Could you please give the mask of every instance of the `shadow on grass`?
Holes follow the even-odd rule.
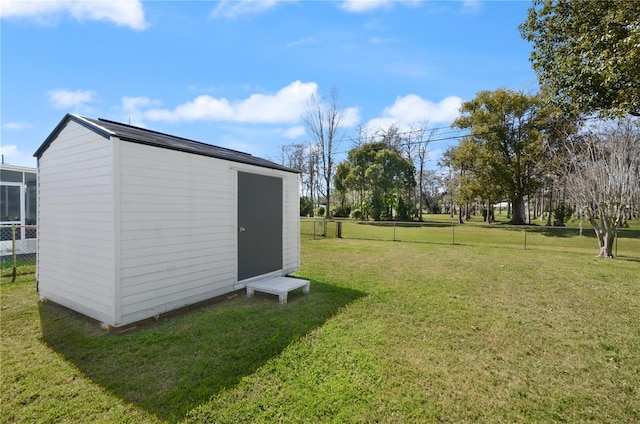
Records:
[[[547,237],[569,238],[576,237],[584,237],[594,239],[596,238],[595,232],[591,226],[583,228],[581,236],[579,228],[571,227],[530,226],[516,226],[510,227],[502,226],[501,229],[517,230],[522,231],[524,228],[529,233],[541,234]],[[618,229],[618,238],[623,239],[640,239],[640,230],[628,229]]]
[[[489,225],[480,225],[481,228],[503,230],[515,232],[519,232],[526,231],[532,234],[540,234],[548,237],[567,238],[577,237],[596,238],[593,228],[590,224],[584,226],[581,235],[579,227],[559,226],[549,226],[536,224],[520,225],[512,225],[507,222],[496,222]],[[618,238],[631,239],[640,239],[640,230],[625,228],[618,228]]]
[[[100,329],[97,322],[51,302],[41,303],[39,309],[44,342],[76,367],[95,383],[128,403],[136,405],[165,421],[176,422],[184,418],[186,413],[224,390],[235,386],[243,377],[251,374],[272,358],[276,357],[289,345],[322,325],[342,308],[364,295],[363,292],[312,281],[310,295],[304,295],[298,290],[290,294],[288,305],[279,305],[277,297],[256,293],[256,297],[247,300],[240,291],[216,301],[190,308],[173,316],[123,332],[107,332]]]
[[[411,228],[429,227],[444,228],[451,228],[452,226],[457,224],[448,223],[432,222],[406,221],[358,221],[356,222],[349,222],[349,224],[366,225],[374,227],[388,227]]]
[[[499,227],[493,227],[503,230],[520,232],[525,231],[530,234],[540,234],[546,237],[565,238],[580,237],[580,229],[572,227],[548,226],[541,226],[536,224],[520,226],[511,225],[503,222]],[[582,233],[582,237],[591,238],[595,238],[595,234],[592,228],[588,227],[589,228],[583,228]]]
[[[619,260],[623,261],[640,263],[640,258],[636,257],[633,257],[625,255],[621,255],[616,257],[616,260]]]

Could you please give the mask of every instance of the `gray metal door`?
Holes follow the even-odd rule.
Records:
[[[238,200],[237,211],[238,233],[238,281],[261,275],[282,269],[283,234],[283,198],[282,179],[268,176],[238,172]]]

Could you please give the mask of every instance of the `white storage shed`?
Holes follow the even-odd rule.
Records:
[[[116,122],[67,114],[34,154],[38,160],[38,212],[37,279],[40,296],[70,308],[114,327],[122,326],[246,287],[250,283],[273,277],[285,276],[299,268],[299,174],[294,170],[248,154]]]

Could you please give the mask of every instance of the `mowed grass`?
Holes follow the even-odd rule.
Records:
[[[326,224],[320,219],[301,218],[301,233],[304,238],[320,238],[324,235],[332,238],[337,236],[337,225],[341,225],[341,237],[348,239],[380,240],[425,243],[505,247],[519,249],[539,249],[547,251],[553,250],[597,255],[599,251],[598,243],[593,230],[588,222],[583,223],[583,228],[581,233],[578,220],[571,220],[566,227],[547,227],[543,221],[535,220],[534,225],[518,226],[506,225],[507,219],[505,215],[497,215],[500,220],[491,224],[483,223],[482,217],[474,216],[463,224],[457,224],[457,217],[452,218],[448,215],[425,215],[425,222],[381,222],[352,220],[330,221]],[[620,228],[614,247],[614,255],[618,256],[640,258],[640,223],[636,220],[630,222],[629,228]],[[328,227],[323,231],[323,224]]]
[[[2,282],[2,422],[292,422],[387,422],[579,422],[628,423],[640,421],[640,257],[599,260],[594,254],[552,250],[338,239],[319,239],[302,241],[302,269],[296,274],[312,280],[310,296],[294,293],[287,306],[278,305],[277,298],[265,295],[252,299],[232,295],[121,334],[101,331],[97,323],[50,303],[38,304],[33,277],[19,276],[16,283]]]

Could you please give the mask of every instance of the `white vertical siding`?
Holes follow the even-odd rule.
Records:
[[[299,269],[300,265],[300,220],[299,216],[300,198],[299,174],[283,173],[284,178],[283,187],[283,196],[284,202],[283,215],[283,274],[288,274]]]
[[[113,321],[114,286],[113,225],[112,142],[70,120],[57,138],[39,158],[38,201],[38,282],[41,297],[49,299],[104,322]]]

